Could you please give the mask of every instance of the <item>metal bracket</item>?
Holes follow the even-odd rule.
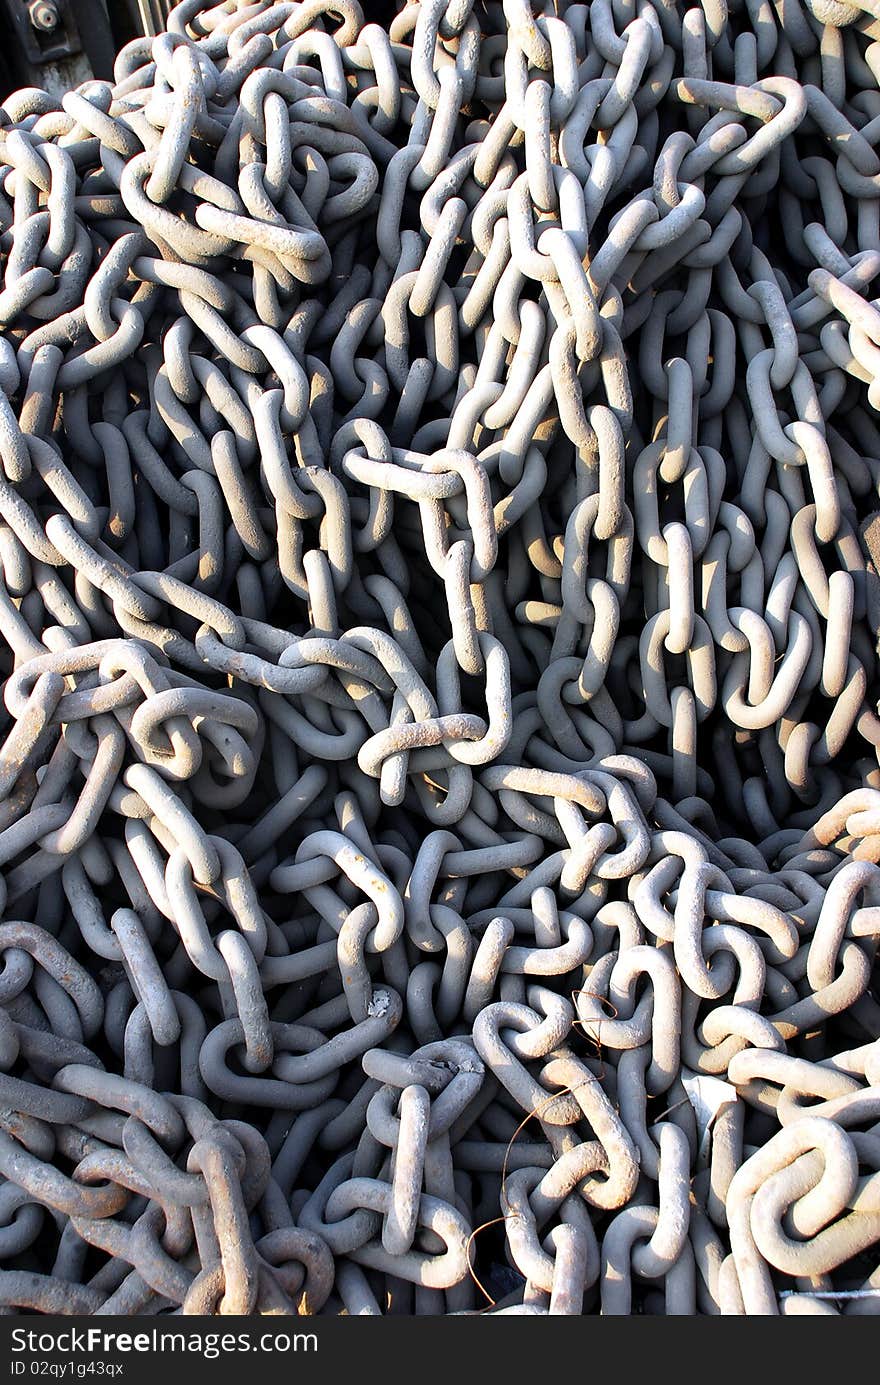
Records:
[[[82,51],[81,38],[68,0],[2,0],[13,27],[24,57],[28,63],[39,66],[55,62]],[[56,16],[55,24],[44,28],[40,20],[50,20]]]

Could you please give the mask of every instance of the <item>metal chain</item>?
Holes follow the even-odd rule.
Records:
[[[160,33],[121,51],[112,84],[93,80],[62,97],[21,90],[0,109],[0,954],[0,1306],[54,1313],[880,1313],[880,1018],[874,961],[880,933],[880,503],[880,13],[873,4],[524,0],[417,0],[381,28],[352,0],[183,0]]]

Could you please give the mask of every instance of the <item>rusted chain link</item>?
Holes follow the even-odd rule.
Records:
[[[880,16],[865,4],[434,0],[405,4],[385,30],[353,0],[183,0],[161,34],[123,49],[112,83],[90,82],[63,97],[17,91],[0,111],[0,955],[0,1308],[55,1313],[880,1313],[880,1022],[875,963],[880,927],[880,537]]]

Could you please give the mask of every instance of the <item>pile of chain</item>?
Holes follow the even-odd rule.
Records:
[[[419,0],[380,27],[352,0],[183,0],[158,38],[135,40],[118,57],[114,84],[93,81],[62,97],[21,90],[0,110],[0,675],[0,1303],[6,1313],[880,1313],[880,791],[878,699],[880,420],[880,9],[868,0],[604,0],[531,9],[524,0]]]

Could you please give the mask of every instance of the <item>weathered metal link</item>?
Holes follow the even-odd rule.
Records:
[[[876,961],[880,932],[880,82],[873,8],[502,0],[407,0],[385,29],[355,0],[183,0],[163,33],[120,52],[113,81],[9,96],[0,114],[0,1298],[4,1311],[91,1313],[760,1314],[880,1312],[880,1024]]]

